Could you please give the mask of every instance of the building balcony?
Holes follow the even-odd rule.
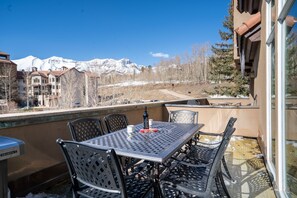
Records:
[[[52,194],[61,194],[61,198],[67,193],[64,188],[69,189],[69,178],[67,168],[60,150],[56,142],[56,138],[71,139],[70,133],[67,127],[67,122],[74,119],[84,117],[91,117],[102,118],[106,115],[113,113],[123,113],[127,115],[130,124],[134,124],[141,123],[144,106],[147,106],[150,118],[160,121],[168,121],[169,111],[180,109],[187,109],[199,112],[198,122],[204,124],[203,131],[219,132],[223,131],[230,117],[235,117],[238,119],[235,125],[236,131],[231,141],[228,149],[226,153],[226,159],[232,175],[237,183],[226,181],[228,189],[231,195],[238,196],[251,196],[253,197],[260,196],[275,197],[274,192],[265,165],[263,156],[261,152],[261,137],[258,137],[258,107],[252,106],[227,106],[220,105],[221,101],[214,101],[219,105],[186,105],[186,101],[172,101],[170,102],[159,102],[139,104],[129,104],[125,105],[89,108],[79,108],[68,110],[60,110],[44,112],[33,112],[18,114],[11,114],[1,115],[0,131],[0,135],[19,139],[25,141],[25,154],[8,160],[9,183],[9,187],[13,196],[24,196],[30,192],[35,193],[46,192]],[[240,101],[242,104],[249,101]],[[237,101],[231,101],[234,105]]]

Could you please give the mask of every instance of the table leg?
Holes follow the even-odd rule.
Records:
[[[154,163],[154,169],[153,167],[154,173],[154,186],[155,184],[154,192],[154,197],[158,198],[162,198],[163,196],[162,197],[162,192],[160,186],[160,179],[159,177],[160,173],[160,169],[159,165],[160,167],[159,163]]]

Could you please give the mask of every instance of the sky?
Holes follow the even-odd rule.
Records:
[[[143,65],[153,65],[157,63],[163,58],[169,58],[189,52],[194,45],[213,44],[220,41],[219,29],[223,29],[222,23],[228,12],[229,0],[204,1],[200,0],[1,0],[0,9],[1,28],[0,33],[0,50],[10,54],[12,60],[23,58],[30,55],[43,59],[56,56],[83,61],[99,58],[111,58],[115,59],[128,58],[133,62]]]

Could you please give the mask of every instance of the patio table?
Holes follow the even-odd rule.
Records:
[[[97,147],[107,149],[114,149],[117,155],[140,159],[146,160],[159,163],[163,163],[168,159],[178,150],[191,139],[196,132],[204,126],[204,124],[186,124],[166,122],[160,122],[154,121],[154,122],[152,127],[158,129],[158,132],[151,132],[143,133],[139,131],[143,128],[143,124],[139,124],[135,126],[134,132],[130,135],[128,134],[126,128],[106,135],[100,136],[83,142],[91,145]]]

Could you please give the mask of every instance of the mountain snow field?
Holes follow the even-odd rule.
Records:
[[[145,67],[142,65],[138,65],[125,58],[117,60],[113,59],[95,59],[87,61],[80,61],[58,57],[54,56],[46,59],[40,59],[36,57],[32,56],[28,56],[22,59],[12,60],[12,61],[17,64],[17,70],[19,71],[23,70],[27,71],[31,71],[32,67],[36,67],[38,71],[53,70],[60,70],[64,66],[68,68],[72,68],[74,67],[80,71],[88,71],[95,72],[101,74],[107,74],[111,73],[122,74],[137,74],[141,72],[141,67]]]

